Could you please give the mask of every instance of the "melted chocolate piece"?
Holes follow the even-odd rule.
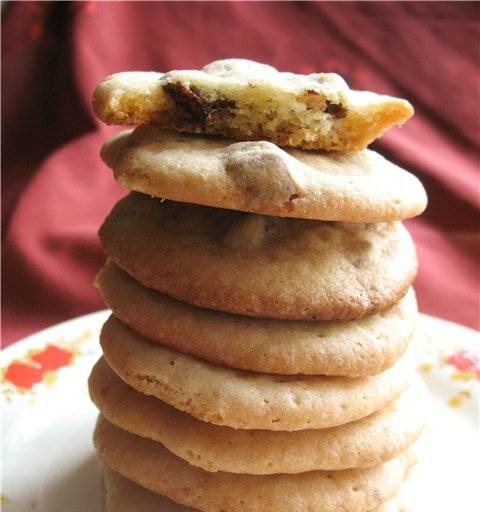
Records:
[[[338,119],[346,117],[347,113],[347,109],[340,104],[331,103],[329,100],[326,100],[326,107],[324,108],[324,112],[333,116],[334,118]]]
[[[213,112],[236,107],[235,101],[223,99],[210,100],[203,95],[197,87],[193,86],[187,87],[178,81],[174,83],[168,83],[162,86],[166,92],[175,103],[178,109],[182,113],[185,122],[191,122],[203,125]]]

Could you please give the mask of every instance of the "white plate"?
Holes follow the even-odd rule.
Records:
[[[109,314],[105,310],[66,322],[32,335],[0,352],[2,416],[3,488],[1,497],[2,509],[6,512],[100,512],[102,508],[102,493],[98,467],[91,441],[91,436],[97,412],[89,400],[86,381],[91,368],[99,356],[98,331]],[[479,509],[480,450],[478,424],[480,364],[480,340],[477,332],[443,320],[422,316],[421,325],[426,334],[427,342],[419,361],[419,367],[434,397],[429,427],[424,438],[429,452],[419,465],[408,495],[416,512],[467,512]]]

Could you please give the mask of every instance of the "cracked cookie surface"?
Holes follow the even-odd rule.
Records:
[[[235,429],[214,425],[198,420],[154,397],[150,397],[136,391],[121,380],[102,358],[96,363],[89,380],[90,396],[103,415],[111,422],[119,427],[136,435],[162,443],[168,450],[192,465],[211,472],[223,471],[244,474],[271,474],[284,473],[293,474],[316,470],[338,470],[362,467],[373,467],[400,454],[414,443],[422,431],[427,417],[428,394],[421,378],[417,376],[401,396],[381,410],[365,418],[341,426],[318,430],[310,429],[292,432]]]
[[[294,375],[275,375],[231,369],[213,364],[150,342],[111,316],[102,329],[100,340],[105,360],[120,378],[139,392],[156,397],[202,421],[231,428],[288,431],[334,427],[363,418],[379,410],[400,396],[412,381],[414,374],[411,364],[413,349],[408,351],[392,367],[377,375],[358,378]]]

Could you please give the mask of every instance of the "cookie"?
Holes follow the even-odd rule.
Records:
[[[102,470],[102,478],[105,491],[105,501],[104,512],[199,512],[194,509],[178,504],[171,500],[159,494],[154,493],[123,477],[118,473],[103,465]]]
[[[399,303],[381,313],[369,315],[360,319],[334,322],[269,320],[229,314],[196,307],[143,287],[113,263],[108,263],[96,278],[96,285],[100,290],[106,304],[120,320],[145,337],[179,351],[225,366],[259,372],[281,374],[306,374],[356,377],[377,374],[392,366],[405,350],[415,330],[417,309],[414,292],[412,288]]]
[[[269,142],[233,142],[226,139],[198,137],[163,130],[153,126],[140,126],[132,134],[124,132],[113,137],[102,148],[102,158],[114,171],[115,178],[119,184],[129,189],[162,198],[191,203],[276,216],[352,222],[375,222],[399,220],[418,215],[425,209],[427,201],[425,191],[418,179],[373,151],[367,150],[346,154],[325,153],[296,150],[285,151]]]
[[[271,217],[153,199],[138,193],[132,193],[117,204],[100,229],[101,242],[109,258],[143,285],[197,306],[239,314],[266,318],[324,320],[357,318],[390,307],[401,299],[414,279],[417,269],[415,250],[411,237],[401,223],[354,224]]]
[[[163,496],[146,489],[122,476],[118,473],[103,465],[102,472],[105,491],[105,512],[197,512],[199,511],[176,503]],[[396,496],[373,510],[372,512],[407,512],[399,507]]]
[[[106,77],[94,92],[93,107],[98,117],[106,123],[128,125],[153,124],[183,132],[215,134],[242,140],[267,140],[283,146],[344,151],[361,150],[393,126],[403,124],[413,113],[413,107],[405,100],[363,91],[352,91],[339,75],[332,73],[322,73],[306,75],[279,72],[271,66],[243,59],[226,59],[210,63],[201,70],[172,71],[168,73],[142,72],[123,72]]]
[[[294,512],[315,510],[315,512],[358,512],[369,511],[394,496],[401,485],[409,468],[415,461],[415,455],[409,451],[376,467],[331,472],[313,471],[292,475],[243,475],[221,472],[213,473],[194,467],[171,453],[159,443],[139,437],[122,430],[100,417],[94,433],[94,444],[100,458],[105,465],[127,478],[152,491],[164,495],[178,503],[197,508],[205,512]]]
[[[104,417],[117,426],[132,433],[161,443],[171,452],[193,465],[212,472],[223,471],[233,473],[260,474],[299,473],[314,470],[336,470],[375,466],[400,454],[416,441],[424,426],[426,417],[427,393],[421,377],[416,377],[409,388],[396,400],[380,411],[358,421],[327,429],[286,432],[262,430],[239,430],[214,425],[197,420],[155,398],[140,394],[122,381],[109,367],[102,358],[93,369],[89,381],[90,396]]]
[[[319,429],[339,425],[366,417],[396,399],[406,388],[412,379],[411,359],[407,353],[391,368],[378,375],[353,379],[342,377],[273,375],[235,370],[220,366],[177,352],[158,344],[150,343],[111,315],[102,329],[100,340],[105,359],[111,368],[129,385],[142,393],[155,396],[202,421],[234,428],[291,431],[306,429]]]

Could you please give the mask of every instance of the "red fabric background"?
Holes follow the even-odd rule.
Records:
[[[352,87],[407,97],[416,108],[416,116],[401,129],[393,129],[373,147],[421,177],[431,201],[426,214],[407,223],[417,243],[421,267],[416,286],[422,311],[479,328],[478,210],[478,84],[479,4],[463,2],[360,2],[356,3],[276,2],[198,2],[194,3],[130,2],[11,2],[2,14],[3,192],[3,339],[4,345],[44,326],[103,307],[99,295],[90,283],[105,259],[95,233],[116,200],[123,194],[97,155],[102,141],[115,129],[103,127],[94,117],[90,105],[93,88],[108,73],[133,69],[166,71],[173,68],[198,67],[218,58],[245,57],[269,63],[281,69],[307,73],[320,70],[340,72]]]

